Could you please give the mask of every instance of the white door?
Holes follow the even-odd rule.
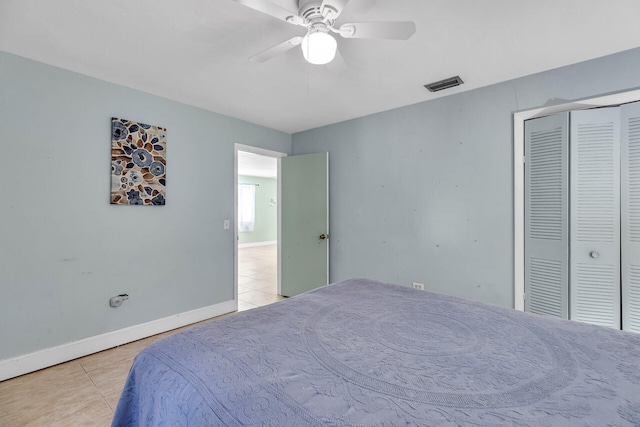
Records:
[[[640,105],[623,107],[627,112],[621,122],[621,108],[604,108],[562,113],[525,122],[525,310],[541,314],[548,314],[619,329],[624,318],[628,329],[633,322],[640,325],[640,246]],[[637,247],[631,230],[637,227]]]
[[[279,244],[279,293],[284,296],[293,296],[327,284],[329,279],[329,222],[328,199],[328,153],[309,154],[285,157],[280,159],[280,185],[281,191],[279,196],[281,221]]]
[[[568,255],[569,238],[568,233],[568,143],[569,119],[568,112],[525,122],[525,311],[536,313],[568,318]]]
[[[624,330],[640,332],[640,102],[620,106],[622,113],[622,130],[621,149],[622,153],[621,172],[622,176],[621,197],[622,263],[622,321]]]
[[[620,110],[615,107],[571,112],[570,155],[570,278],[569,286],[570,298],[570,319],[620,329],[621,310],[620,305]]]

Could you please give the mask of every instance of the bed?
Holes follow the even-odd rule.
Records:
[[[147,347],[135,359],[114,416],[113,426],[229,426],[252,425],[279,426],[375,426],[459,425],[472,426],[640,425],[640,335],[537,315],[390,284],[361,279],[349,279],[267,306],[220,318],[172,335]]]

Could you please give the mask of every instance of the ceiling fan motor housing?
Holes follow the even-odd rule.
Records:
[[[298,12],[301,17],[305,19],[305,21],[311,18],[315,18],[315,15],[322,17],[321,10],[322,0],[299,0],[298,3],[299,8]]]
[[[334,23],[334,19],[328,18],[322,14],[322,0],[299,0],[299,14],[303,19],[308,29],[308,34],[318,32],[329,33],[330,29]],[[333,10],[331,7],[330,11]]]

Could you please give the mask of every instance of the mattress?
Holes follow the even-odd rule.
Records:
[[[465,425],[471,426],[640,425],[640,335],[557,319],[365,279],[350,279],[273,304],[206,322],[158,341],[141,352],[135,359],[114,416],[113,426],[229,426],[252,425],[281,426],[370,426]]]

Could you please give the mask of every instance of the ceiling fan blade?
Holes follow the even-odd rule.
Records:
[[[267,0],[234,0],[238,3],[281,20],[297,25],[304,25],[304,20],[300,16],[281,7]]]
[[[342,25],[338,31],[343,38],[362,38],[385,39],[405,40],[410,38],[416,31],[415,23],[410,21],[402,22],[384,22],[362,23],[347,23]]]
[[[302,37],[298,36],[292,38],[277,45],[267,49],[249,58],[250,61],[260,63],[266,62],[266,61],[299,45],[302,41]]]
[[[325,18],[334,20],[338,18],[338,17],[342,12],[344,8],[349,1],[350,0],[323,0],[320,9],[321,12]]]

